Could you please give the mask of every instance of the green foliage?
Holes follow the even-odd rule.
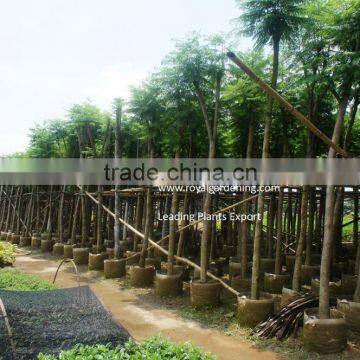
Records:
[[[201,350],[190,343],[174,344],[159,336],[147,340],[143,343],[139,344],[130,339],[122,348],[113,348],[109,345],[97,345],[93,346],[77,345],[72,350],[64,351],[57,357],[50,355],[39,354],[38,359],[41,360],[54,360],[58,359],[65,360],[81,359],[94,360],[104,359],[131,360],[139,360],[143,359],[152,360],[165,360],[169,359],[184,360],[211,360],[215,358],[210,355],[203,353]]]
[[[0,269],[0,289],[5,290],[31,291],[48,290],[56,289],[56,286],[36,276],[27,274],[16,270],[10,269]]]
[[[16,246],[14,245],[2,242],[0,242],[0,268],[3,267],[11,265],[15,262],[15,254]]]
[[[76,145],[76,135],[73,128],[65,121],[56,119],[46,122],[42,125],[37,124],[34,128],[31,129],[30,136],[30,147],[28,153],[28,157],[40,158],[63,157],[78,157],[78,149],[73,145]]]
[[[148,81],[143,83],[141,87],[133,87],[131,90],[132,95],[130,103],[130,112],[133,116],[133,118],[139,125],[138,129],[140,138],[144,143],[146,147],[142,151],[143,155],[149,155],[153,156],[159,152],[158,146],[156,140],[160,138],[161,130],[161,118],[164,111],[163,107],[163,103],[161,99],[161,88],[156,78],[157,77],[151,77]]]
[[[250,122],[252,122],[255,129],[255,142],[259,142],[263,130],[262,123],[266,100],[266,96],[263,91],[238,68],[232,65],[229,70],[229,75],[223,93],[223,97],[224,107],[227,109],[229,116],[224,119],[224,128],[220,133],[222,137],[223,152],[228,156],[237,157],[246,157],[248,134]],[[269,64],[269,59],[264,56],[262,52],[258,51],[241,54],[241,58],[261,77],[266,78],[264,70]],[[259,157],[262,153],[256,153]]]
[[[122,157],[204,157],[208,156],[209,126],[205,125],[204,119],[207,114],[211,129],[218,109],[216,144],[216,155],[220,157],[242,157],[246,155],[250,123],[254,124],[254,157],[261,157],[265,113],[267,98],[263,91],[238,68],[228,63],[225,54],[231,37],[221,35],[203,36],[198,33],[191,33],[184,38],[176,41],[174,50],[166,56],[159,67],[139,86],[132,88],[129,100],[114,99],[113,106],[122,105],[122,114],[120,136]],[[350,103],[359,89],[360,77],[360,2],[356,0],[316,0],[309,2],[305,0],[237,0],[242,14],[236,21],[243,34],[254,37],[259,48],[238,54],[252,70],[269,84],[275,82],[278,54],[280,59],[277,87],[281,94],[314,123],[328,137],[332,136],[336,116],[341,98]],[[112,157],[114,153],[114,115],[102,111],[89,102],[79,104],[75,104],[68,110],[66,119],[55,119],[34,127],[30,134],[30,146],[26,154],[16,154],[22,157]],[[310,134],[295,118],[275,104],[272,111],[270,146],[271,156],[277,157],[286,155],[290,157],[325,156],[329,147]],[[350,151],[358,155],[360,149],[358,116],[352,128]],[[271,45],[274,51],[271,59],[263,49],[264,45]],[[200,104],[199,97],[204,99],[205,111]],[[220,81],[220,94],[217,99],[217,85]],[[281,43],[280,51],[275,45]],[[236,51],[232,43],[231,50]]]
[[[256,41],[257,46],[261,48],[262,47],[270,42],[278,42],[282,39],[289,40],[294,33],[298,30],[300,25],[304,23],[303,8],[304,0],[237,0],[237,2],[244,12],[239,19],[241,30],[246,35],[252,36]]]

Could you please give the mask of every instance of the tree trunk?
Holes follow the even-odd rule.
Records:
[[[18,204],[16,214],[16,228],[15,232],[16,234],[20,234],[20,219],[22,207],[23,199],[22,195],[23,191],[23,186],[20,186],[20,191],[18,199]]]
[[[143,197],[140,193],[137,198],[136,210],[135,219],[135,228],[140,231],[141,231],[141,221],[143,213]],[[136,234],[134,234],[133,245],[133,251],[137,251],[137,247],[139,238]]]
[[[269,209],[268,219],[267,238],[267,257],[272,259],[273,255],[273,237],[274,223],[276,210],[275,205],[275,199],[273,194],[271,194],[270,197],[270,201],[268,209]]]
[[[211,228],[210,247],[210,261],[212,261],[216,259],[217,241],[217,231],[216,227],[217,223],[216,220],[212,220],[211,223]],[[218,194],[216,194],[213,196],[212,207],[212,213],[215,212],[216,207],[217,209]]]
[[[261,192],[258,197],[257,206],[257,210],[260,217],[256,219],[255,230],[253,250],[252,276],[251,289],[251,299],[255,300],[259,299],[260,291],[260,286],[259,282],[260,278],[260,251],[262,234],[263,228],[262,230],[263,224],[262,218],[264,211],[264,194],[265,193]]]
[[[311,265],[312,249],[312,244],[314,236],[314,220],[315,216],[316,200],[316,194],[315,190],[311,186],[309,189],[309,218],[308,233],[306,237],[306,251],[305,264],[307,265]]]
[[[6,206],[6,200],[7,200],[6,196],[2,197],[3,192],[6,193],[7,187],[5,187],[5,191],[2,184],[1,187],[0,191],[1,193],[0,198],[4,200],[3,201],[2,204],[0,201],[1,211],[0,229],[1,230],[3,230],[4,220],[5,220]]]
[[[62,188],[61,193],[59,206],[58,217],[58,223],[59,241],[61,243],[63,243],[64,238],[63,223],[63,218],[64,200],[66,187],[65,184]]]
[[[304,246],[306,240],[307,220],[307,214],[308,194],[308,190],[309,192],[308,186],[303,186],[301,201],[301,214],[300,212],[301,219],[301,223],[300,234],[297,246],[296,253],[294,271],[293,278],[292,287],[294,291],[300,291],[301,285],[301,274],[302,258]]]
[[[102,209],[103,202],[103,198],[102,194],[103,188],[102,186],[98,186],[98,195],[97,214],[97,224],[96,229],[97,231],[96,236],[96,240],[97,246],[96,246],[98,254],[99,253],[101,253],[102,249],[102,245],[103,241],[102,236],[102,229],[103,231],[102,225],[102,221],[103,207]]]
[[[146,198],[146,218],[144,236],[142,246],[142,250],[140,256],[139,266],[144,268],[145,266],[145,261],[147,253],[147,249],[149,241],[148,240],[150,236],[152,231],[153,220],[152,211],[153,213],[152,202],[152,190],[150,187],[147,189]]]
[[[80,190],[81,196],[81,231],[82,239],[81,243],[84,248],[86,246],[88,242],[87,223],[87,216],[86,205],[85,190],[82,188],[81,192]]]
[[[259,290],[260,251],[263,226],[264,202],[264,193],[260,193],[258,197],[257,205],[259,217],[256,222],[255,227],[252,274],[251,294],[251,298],[255,300],[259,298],[260,291]],[[265,117],[265,123],[262,153],[262,158],[270,158],[270,136],[272,112],[274,101],[269,95]],[[279,62],[279,51],[280,39],[276,40],[274,38],[273,45],[273,58],[272,85],[273,89],[276,89],[277,85]]]
[[[80,204],[80,198],[78,195],[75,202],[75,207],[73,217],[72,229],[71,236],[71,243],[73,246],[76,242],[76,234],[77,230],[78,216]]]
[[[347,130],[344,139],[344,150],[347,151],[348,151],[350,146],[351,134],[356,117],[356,115],[359,103],[359,94],[356,94],[354,98],[354,102],[351,108]]]
[[[288,188],[288,201],[287,210],[287,214],[286,233],[287,231],[286,238],[286,243],[287,245],[291,243],[293,239],[291,235],[292,235],[292,224],[293,220],[292,219],[293,215],[292,210],[293,212],[292,205],[292,189],[290,188]]]
[[[343,191],[344,189],[339,187],[336,191],[336,194],[334,210],[334,218],[333,222],[334,226],[334,239],[333,254],[332,259],[333,257],[334,262],[337,262],[339,258],[339,255],[341,251],[342,243],[342,223],[343,215],[342,217],[343,209]]]
[[[124,220],[127,222],[129,222],[129,206],[128,199],[125,199],[125,203],[124,216]],[[124,241],[126,240],[127,228],[126,226],[123,226],[122,236],[122,240]]]
[[[169,231],[169,220],[167,219],[165,219],[162,224],[162,232],[161,237],[163,238],[168,235]],[[164,214],[169,214],[171,207],[170,197],[168,194],[165,199]]]
[[[358,237],[359,237],[358,228],[359,213],[358,194],[355,194],[354,203],[354,240],[356,240],[357,244],[357,252],[356,257],[355,274],[357,274],[358,275],[357,280],[357,284],[354,296],[354,301],[359,302],[360,302],[360,243]]]
[[[180,230],[178,245],[177,252],[177,256],[181,257],[183,254],[185,242],[185,231],[188,231],[186,230]],[[189,195],[187,192],[184,197],[183,204],[183,214],[187,214],[189,211],[189,203],[190,203],[189,199]],[[181,228],[183,228],[187,223],[187,222],[184,217],[181,221]]]
[[[172,217],[170,221],[169,232],[169,240],[168,253],[167,274],[172,276],[173,272],[174,260],[175,249],[176,229],[176,220]],[[173,193],[171,207],[171,215],[175,216],[178,211],[178,194],[175,190]]]
[[[13,194],[14,189],[14,185],[12,185],[11,188],[10,194],[8,196],[8,209],[7,214],[5,227],[5,231],[9,231],[9,228],[11,216],[11,205]]]
[[[200,250],[201,255],[200,264],[201,269],[200,274],[200,281],[204,283],[208,279],[206,274],[208,266],[208,242],[211,232],[211,220],[204,220],[203,225],[201,243],[201,252]],[[205,215],[211,213],[211,206],[212,198],[209,192],[206,192],[204,196],[204,202],[203,211]]]
[[[277,218],[277,222],[276,245],[275,266],[275,274],[277,275],[281,274],[282,267],[281,256],[282,234],[283,211],[283,209],[284,188],[282,187],[281,187],[279,193],[278,201]]]
[[[326,192],[325,216],[324,231],[324,235],[321,266],[320,273],[319,303],[319,317],[322,319],[326,319],[330,317],[330,309],[329,302],[330,298],[329,291],[330,271],[331,261],[331,252],[333,241],[333,223],[335,200],[335,190],[334,186],[328,186]],[[345,96],[339,105],[339,109],[332,139],[335,144],[339,144],[342,131],[342,127],[346,111],[348,101],[348,97]],[[330,148],[328,158],[334,158],[335,154],[333,148]]]
[[[50,186],[49,195],[49,210],[48,215],[47,232],[48,240],[51,240],[52,238],[52,220],[53,206],[53,202],[52,198],[53,194],[53,188],[54,187]]]
[[[355,274],[358,274],[360,270],[360,251],[359,230],[358,226],[359,218],[359,194],[358,192],[359,188],[355,186],[354,191],[354,213],[353,234],[354,232],[353,239],[354,245],[357,250],[355,268]]]
[[[12,213],[12,218],[10,227],[10,231],[13,232],[15,231],[15,227],[16,213],[18,206],[20,190],[20,185],[17,189],[15,197],[15,202],[14,207]]]
[[[120,215],[120,193],[117,191],[121,188],[116,182],[115,188],[115,192],[114,211],[115,215],[114,224],[114,258],[119,260],[122,256],[122,250],[120,247],[120,223],[119,219]],[[121,158],[121,153],[120,146],[121,148],[120,140],[121,118],[122,112],[122,108],[118,105],[116,108],[116,114],[115,112],[116,117],[115,132],[115,151],[114,158],[117,159]]]

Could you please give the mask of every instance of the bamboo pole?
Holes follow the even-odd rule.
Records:
[[[15,360],[18,358],[17,355],[13,334],[8,318],[5,307],[0,297],[0,309],[2,314],[4,314],[0,317],[3,317],[6,329],[7,329],[8,336],[10,340],[10,343],[12,351],[12,358]]]
[[[240,68],[255,82],[271,97],[279,103],[283,107],[286,109],[305,126],[315,135],[321,139],[325,143],[332,148],[333,148],[336,153],[340,154],[347,159],[348,155],[347,152],[337,145],[320,130],[306,117],[302,114],[291,104],[286,100],[275,90],[266,83],[260,78],[245,64],[232,52],[228,52],[228,57]]]

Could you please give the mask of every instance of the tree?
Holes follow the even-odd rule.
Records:
[[[304,17],[302,16],[303,8],[302,9],[303,0],[237,0],[237,2],[242,8],[244,12],[239,19],[240,26],[243,34],[253,37],[256,42],[256,46],[260,48],[270,43],[273,50],[273,62],[271,86],[276,90],[279,70],[279,64],[280,44],[282,40],[288,41],[304,22]],[[265,123],[263,149],[263,153],[264,157],[269,157],[271,119],[274,100],[269,96],[265,116]]]
[[[262,47],[270,43],[273,50],[273,61],[271,86],[276,90],[278,79],[280,44],[281,40],[289,40],[294,33],[299,27],[303,23],[304,19],[301,15],[302,11],[301,5],[304,1],[294,0],[246,0],[237,2],[245,10],[239,19],[241,29],[243,34],[252,36],[255,39],[257,47]],[[260,193],[258,199],[258,211],[260,216],[255,225],[252,277],[251,299],[259,299],[260,244],[263,228],[264,198],[264,194]],[[265,113],[265,122],[262,155],[263,158],[269,158],[271,120],[274,101],[271,97],[268,97],[267,106]]]
[[[114,250],[114,258],[119,259],[123,256],[123,252],[120,246],[120,223],[119,219],[120,215],[120,192],[119,194],[120,187],[117,183],[114,190],[116,190],[115,195],[114,212],[115,216],[114,223],[114,244],[115,242]],[[122,99],[115,99],[113,103],[115,111],[115,148],[114,159],[121,159],[121,125],[122,109],[123,103]]]
[[[331,91],[338,103],[338,110],[332,140],[339,145],[345,116],[352,90],[353,83],[357,84],[360,78],[359,65],[360,58],[359,54],[360,48],[360,25],[358,20],[360,17],[360,4],[356,1],[349,0],[342,3],[340,9],[334,1],[329,1],[326,5],[327,10],[330,6],[331,12],[322,12],[326,19],[325,36],[334,50],[333,55],[331,59],[333,66],[329,75],[329,80],[331,84]],[[330,317],[329,301],[330,299],[329,288],[331,257],[331,253],[333,245],[334,227],[335,186],[328,186],[326,192],[324,235],[320,276],[319,307],[319,317],[325,319]],[[330,149],[327,157],[332,158],[336,155],[333,149]]]
[[[197,34],[196,33],[184,40],[177,43],[176,49],[170,56],[169,60],[178,65],[181,74],[184,82],[189,90],[194,94],[202,114],[208,140],[208,157],[213,159],[216,155],[216,149],[218,125],[220,115],[221,99],[221,92],[225,69],[224,39],[220,37],[204,38]],[[203,224],[202,237],[201,241],[200,278],[200,282],[206,282],[207,278],[206,273],[208,265],[208,245],[211,234],[211,220],[205,220]],[[204,198],[203,211],[207,214],[211,214],[211,205],[212,201],[210,193],[206,192]]]
[[[155,157],[160,151],[158,142],[161,138],[161,120],[164,109],[162,100],[161,99],[161,92],[162,90],[156,76],[152,76],[140,86],[131,88],[131,96],[129,104],[129,110],[133,117],[133,121],[138,122],[141,127],[141,140],[147,144],[142,154],[151,157]]]

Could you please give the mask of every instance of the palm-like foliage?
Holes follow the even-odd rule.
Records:
[[[261,47],[271,42],[275,43],[280,41],[281,39],[288,40],[290,39],[292,35],[304,21],[304,17],[302,15],[302,5],[305,0],[237,0],[237,2],[244,11],[239,19],[242,33],[248,36],[252,36],[256,41],[256,46]]]

